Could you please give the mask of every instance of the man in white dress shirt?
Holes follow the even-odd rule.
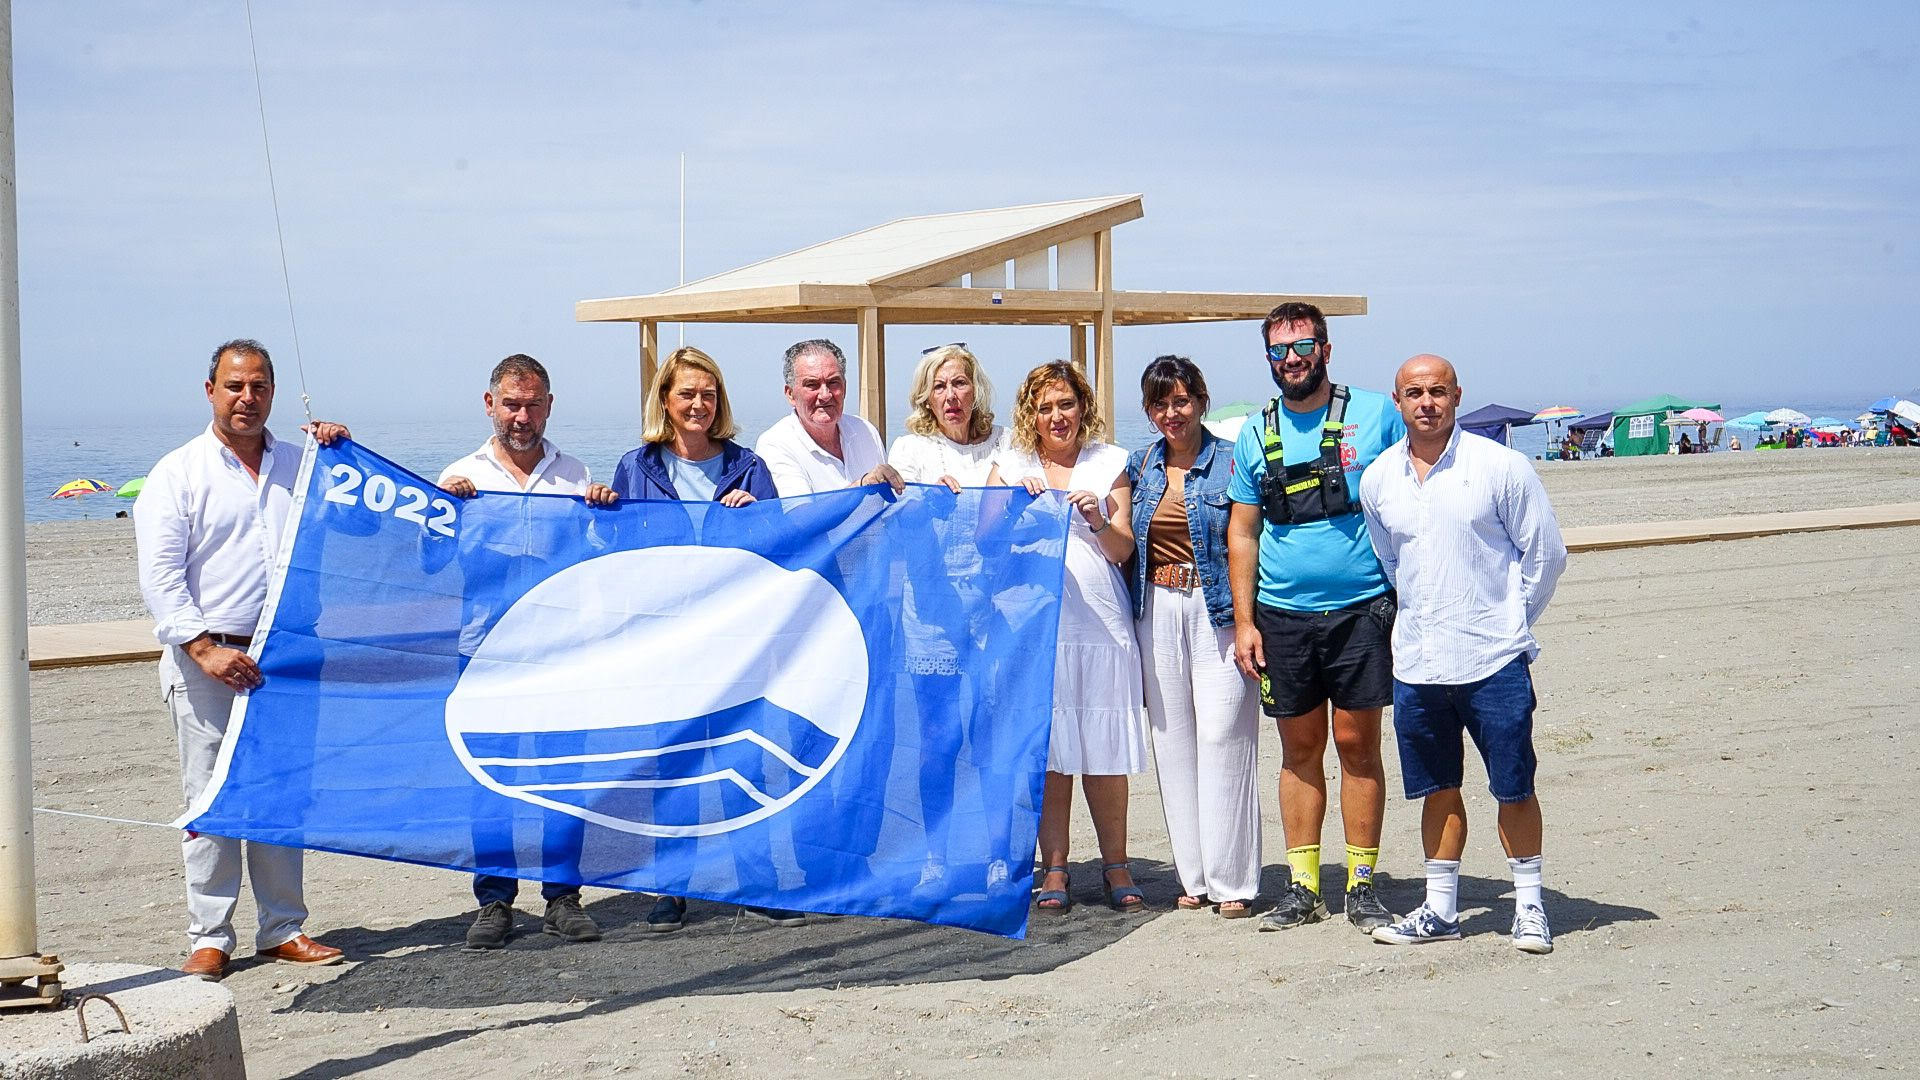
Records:
[[[241,339],[215,349],[205,387],[213,418],[207,430],[160,460],[151,471],[133,511],[142,597],[156,623],[163,695],[175,725],[187,804],[195,803],[210,779],[236,695],[261,686],[262,674],[248,651],[264,605],[272,566],[288,521],[302,454],[299,446],[278,442],[266,427],[275,390],[271,356],[257,341]],[[224,977],[237,940],[232,923],[245,862],[258,911],[256,954],[278,962],[315,965],[338,963],[343,953],[306,937],[302,850],[188,832],[183,840],[189,919],[189,957],[182,972],[213,982]],[[310,428],[317,441],[328,444],[349,434],[342,425],[315,421]]]
[[[442,489],[461,498],[472,498],[481,491],[573,495],[602,506],[618,501],[610,487],[592,482],[587,466],[543,438],[553,402],[550,379],[544,365],[526,354],[513,354],[494,366],[483,401],[495,433],[477,450],[445,467],[437,482]],[[472,890],[481,907],[465,938],[468,949],[501,949],[512,934],[514,905],[519,884],[516,878],[476,873]],[[573,941],[595,941],[602,934],[582,908],[578,881],[548,881],[541,884],[546,906],[542,932]],[[578,868],[585,823],[564,815],[549,813],[542,851],[547,864]],[[512,859],[513,841],[510,830],[501,835],[475,827],[475,855]]]
[[[1566,565],[1567,552],[1543,484],[1525,456],[1454,425],[1461,394],[1454,367],[1440,356],[1420,355],[1407,360],[1396,376],[1394,396],[1409,433],[1368,467],[1359,487],[1369,533],[1381,563],[1398,591],[1400,607],[1393,634],[1394,720],[1407,798],[1424,800],[1422,825],[1427,881],[1426,900],[1413,913],[1372,933],[1376,942],[1414,944],[1458,939],[1458,877],[1468,827],[1462,798],[1463,732],[1475,741],[1499,807],[1497,825],[1515,882],[1514,948],[1531,953],[1550,953],[1553,944],[1542,898],[1542,814],[1534,789],[1533,713],[1536,703],[1529,666],[1540,650],[1530,628],[1544,610]]]
[[[777,492],[783,498],[881,483],[889,484],[896,493],[904,490],[904,480],[886,461],[885,447],[878,429],[863,417],[845,415],[846,363],[843,351],[828,339],[807,339],[788,347],[783,358],[784,393],[793,410],[761,435],[754,448],[770,470]],[[871,801],[841,786],[847,782],[836,776],[831,789],[835,799],[845,800],[847,849],[860,856],[872,855],[882,827]],[[782,926],[801,925],[806,918],[799,912],[768,908],[747,908],[747,912]],[[826,878],[832,870],[808,865],[802,856],[802,872]]]
[[[763,432],[754,449],[767,465],[781,498],[886,482],[898,492],[905,488],[900,475],[886,463],[885,447],[876,428],[864,418],[843,414],[846,394],[845,357],[839,346],[826,339],[811,339],[794,344],[786,350],[783,367],[786,397],[794,411]]]

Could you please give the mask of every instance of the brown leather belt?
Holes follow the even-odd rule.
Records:
[[[1163,564],[1149,568],[1149,584],[1190,591],[1202,584],[1200,575],[1196,567],[1190,564]]]
[[[218,645],[232,648],[243,649],[249,648],[253,642],[251,636],[220,633],[214,632],[208,632],[207,637]]]

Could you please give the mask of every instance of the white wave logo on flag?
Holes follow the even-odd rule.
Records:
[[[778,814],[812,789],[839,761],[860,723],[868,687],[868,652],[860,624],[839,592],[812,570],[786,570],[748,550],[719,547],[670,546],[606,554],[566,568],[526,592],[488,631],[446,702],[446,727],[452,748],[469,774],[491,791],[625,832],[656,836],[701,836],[727,832]]]

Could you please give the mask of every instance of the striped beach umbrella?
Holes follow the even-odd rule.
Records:
[[[1534,415],[1534,422],[1555,421],[1574,418],[1583,415],[1580,409],[1562,405],[1542,409]]]
[[[74,480],[60,486],[48,497],[56,499],[72,498],[88,494],[113,493],[115,489],[97,480],[84,478]]]

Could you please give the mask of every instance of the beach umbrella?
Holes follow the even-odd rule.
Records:
[[[1888,411],[1911,422],[1920,423],[1920,405],[1906,399],[1900,399],[1891,406]]]
[[[1582,415],[1579,409],[1568,406],[1561,405],[1545,408],[1533,415],[1536,422],[1556,421],[1578,417]]]
[[[1260,411],[1263,407],[1260,403],[1245,401],[1236,401],[1216,408],[1208,412],[1204,417],[1203,421],[1220,421],[1245,417]]]
[[[1798,426],[1805,425],[1810,419],[1807,415],[1791,408],[1779,408],[1765,414],[1765,418],[1769,423],[1793,425]]]
[[[48,497],[57,499],[72,498],[88,494],[105,493],[110,494],[114,492],[113,488],[96,479],[75,479],[61,486]]]
[[[128,481],[119,488],[115,493],[118,497],[127,498],[137,498],[143,489],[146,476],[141,476]]]
[[[1768,420],[1764,412],[1754,411],[1726,422],[1728,426],[1757,429],[1772,426],[1772,422]]]
[[[1712,409],[1702,408],[1687,409],[1680,414],[1680,418],[1700,423],[1724,423],[1724,417]]]
[[[1805,421],[1804,426],[1816,429],[1844,427],[1846,422],[1837,418],[1826,416],[1816,418]]]
[[[1217,436],[1231,441],[1236,440],[1247,419],[1263,410],[1263,405],[1254,402],[1238,401],[1221,406],[1208,412],[1203,419],[1203,425]]]
[[[1877,400],[1868,407],[1868,412],[1875,413],[1890,412],[1899,399],[1893,396],[1888,396]]]

